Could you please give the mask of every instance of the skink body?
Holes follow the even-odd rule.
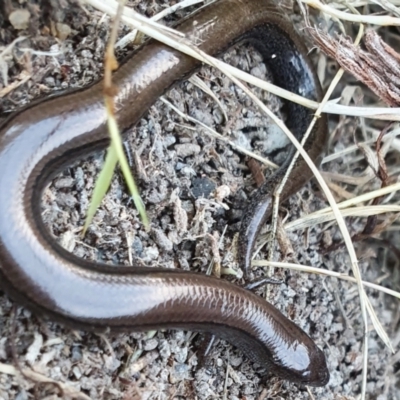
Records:
[[[40,201],[43,190],[54,175],[72,162],[96,150],[104,149],[109,142],[103,104],[102,83],[98,82],[90,87],[35,103],[10,117],[0,128],[0,286],[12,298],[38,313],[77,328],[95,331],[148,330],[158,328],[175,328],[212,332],[241,348],[246,355],[282,378],[301,383],[318,386],[325,385],[329,379],[324,355],[307,334],[262,298],[228,282],[194,273],[156,268],[110,266],[81,259],[69,253],[54,240],[42,221]],[[258,49],[271,70],[276,84],[306,97],[316,99],[320,97],[319,83],[306,55],[306,49],[288,21],[270,0],[220,0],[194,14],[176,27],[208,54],[218,55],[240,41],[248,41]],[[119,91],[115,99],[119,127],[125,129],[134,125],[159,96],[176,83],[189,76],[199,66],[199,62],[155,41],[148,41],[114,74],[113,80]],[[249,208],[249,216],[244,219],[240,245],[245,251],[245,265],[247,269],[256,236],[269,211],[271,194],[279,174],[270,183],[273,187],[261,189]],[[287,102],[288,124],[298,137],[303,134],[311,118],[309,110]],[[308,150],[314,159],[319,156],[326,136],[326,127],[323,118],[314,129]],[[298,165],[284,195],[289,195],[309,178],[302,165]]]

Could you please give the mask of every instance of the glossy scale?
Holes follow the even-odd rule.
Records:
[[[97,331],[125,331],[173,328],[212,332],[239,347],[250,358],[284,379],[316,386],[323,386],[330,380],[324,355],[307,334],[262,298],[228,282],[199,274],[155,268],[107,266],[77,258],[59,246],[42,222],[40,202],[42,191],[53,176],[72,162],[96,150],[104,149],[109,143],[102,97],[102,81],[87,88],[37,102],[11,116],[0,128],[0,285],[11,297],[36,312],[76,328]],[[282,87],[313,99],[320,99],[320,87],[316,76],[307,58],[307,51],[288,20],[278,10],[272,0],[221,0],[208,6],[181,22],[177,28],[193,40],[204,51],[212,55],[219,54],[242,40],[250,41],[261,54],[272,72],[275,82]],[[159,96],[200,67],[198,61],[154,41],[148,41],[114,74],[114,83],[120,88],[116,98],[118,121],[122,130],[134,125]],[[271,195],[280,173],[260,189],[243,222],[240,245],[245,251],[244,267],[248,269],[251,252],[260,227],[269,212]],[[286,103],[290,127],[300,139],[311,118],[310,111],[292,103]],[[325,120],[320,119],[306,148],[314,159],[320,154],[326,137]],[[286,189],[284,198],[304,184],[310,175],[299,162]]]

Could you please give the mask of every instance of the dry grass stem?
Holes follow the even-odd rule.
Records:
[[[317,0],[300,0],[304,3],[314,8],[318,9],[324,13],[339,20],[359,23],[366,24],[385,26],[400,26],[400,18],[393,17],[389,16],[375,16],[355,14],[347,13],[336,9],[328,5],[323,4]]]
[[[261,260],[253,260],[252,263],[255,266],[272,266],[276,268],[281,268],[294,270],[302,272],[310,273],[318,275],[322,275],[336,278],[354,283],[357,283],[355,278],[346,274],[341,273],[334,271],[328,270],[321,268],[317,268],[293,263],[281,262]],[[395,291],[374,283],[363,281],[362,280],[362,284],[367,287],[380,291],[396,298],[400,299],[400,292]]]
[[[400,205],[378,205],[376,206],[368,206],[354,207],[342,210],[341,209],[341,213],[343,217],[367,217],[373,215],[378,215],[386,213],[400,213]],[[285,224],[284,226],[285,230],[290,230],[303,229],[315,226],[315,225],[335,220],[335,217],[332,212],[327,212],[323,214],[319,214],[313,213],[306,216]]]

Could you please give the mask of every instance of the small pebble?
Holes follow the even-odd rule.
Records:
[[[71,208],[73,208],[78,202],[76,198],[72,194],[66,193],[60,193],[59,198],[58,196],[57,202],[59,205],[64,206]]]
[[[135,255],[140,257],[143,251],[143,245],[141,240],[137,237],[135,237],[132,242],[132,244],[131,246],[133,251]]]
[[[56,82],[55,81],[54,77],[49,76],[44,79],[45,84],[49,87],[55,87]]]
[[[79,380],[81,378],[82,374],[78,366],[74,366],[72,370],[73,373],[76,378],[77,379]]]
[[[18,30],[23,30],[28,28],[28,26],[30,18],[30,13],[28,10],[24,9],[17,9],[19,10],[15,10],[9,14],[9,20],[13,27]]]
[[[144,342],[143,349],[146,351],[150,351],[156,349],[158,345],[158,340],[154,338],[152,339],[150,339]]]
[[[175,149],[177,153],[178,156],[184,158],[199,153],[201,149],[199,145],[195,144],[187,143],[183,144],[179,144],[175,145]]]
[[[230,361],[230,365],[233,367],[238,367],[242,362],[242,357],[231,356]]]
[[[176,143],[176,137],[171,135],[168,135],[164,137],[163,142],[165,143],[163,143],[165,147],[168,147]]]
[[[196,171],[191,167],[190,166],[186,166],[181,169],[182,174],[190,178],[196,175]]]
[[[92,59],[93,57],[93,55],[89,50],[85,49],[81,52],[82,57],[87,58],[88,58]]]
[[[209,179],[205,177],[203,178],[199,178],[193,179],[192,184],[192,190],[191,190],[193,195],[196,199],[204,197],[204,198],[208,198],[213,191],[214,191],[216,186],[214,182]]]
[[[74,362],[74,363],[82,360],[82,350],[80,346],[73,346],[71,350],[71,361]]]
[[[153,261],[159,258],[159,252],[157,248],[153,246],[154,247],[148,247],[143,251],[142,260],[145,262]]]
[[[170,357],[171,353],[171,351],[169,343],[167,340],[163,340],[160,344],[159,347],[159,351],[160,355],[163,359],[167,359]]]
[[[65,40],[71,33],[71,29],[68,25],[58,22],[56,24],[57,35],[60,40]]]
[[[170,370],[170,383],[175,383],[184,380],[188,373],[188,365],[179,363],[174,366],[175,367]]]
[[[66,188],[71,188],[74,184],[75,180],[71,177],[62,177],[64,178],[57,179],[54,184],[55,188],[59,189]]]
[[[28,400],[28,396],[26,391],[23,389],[15,396],[15,400]],[[1,395],[1,391],[0,394],[0,398],[2,398]]]
[[[153,232],[154,239],[158,246],[164,250],[167,251],[172,251],[173,247],[173,244],[164,233],[163,231],[159,229],[153,228],[152,232]]]

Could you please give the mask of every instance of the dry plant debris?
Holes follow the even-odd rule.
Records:
[[[310,28],[309,31],[312,35],[315,42],[322,51],[337,61],[342,68],[350,73],[368,87],[390,106],[400,106],[400,54],[385,43],[375,30],[369,29],[365,32],[364,41],[367,51],[353,44],[352,40],[348,37],[340,36],[336,39],[320,30]]]

